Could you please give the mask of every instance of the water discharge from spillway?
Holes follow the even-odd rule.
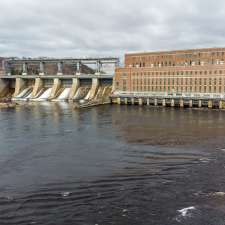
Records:
[[[109,86],[100,86],[95,97],[95,99],[105,98],[108,97],[111,92],[112,88],[110,84]]]
[[[99,87],[95,96],[93,100],[95,101],[99,101],[106,102],[109,100],[109,96],[112,90],[112,86],[111,85],[107,85],[105,86],[101,86]]]
[[[71,91],[71,87],[60,87],[52,97],[54,88],[52,87],[42,87],[33,97],[33,87],[31,86],[25,88],[17,95],[11,100],[15,101],[65,101],[69,101],[69,99],[73,99],[74,101],[78,101],[83,100],[87,103],[104,103],[109,102],[109,96],[112,90],[112,86],[110,85],[101,85],[96,88],[96,90],[93,90],[93,86],[92,88],[91,85],[83,85],[78,88],[74,95],[75,96],[70,96]],[[92,93],[95,92],[94,94]]]
[[[71,89],[72,88],[65,88],[61,93],[55,100],[58,101],[64,101],[68,100]]]
[[[79,87],[74,97],[74,100],[80,100],[86,98],[87,94],[88,95],[91,88],[90,86],[83,86]]]
[[[44,101],[49,99],[52,91],[52,88],[49,88],[43,92],[38,98],[32,100],[37,101]]]
[[[33,91],[32,87],[27,87],[29,88],[26,88],[19,93],[16,97],[12,98],[12,100],[21,101],[29,99],[32,95],[32,89]]]

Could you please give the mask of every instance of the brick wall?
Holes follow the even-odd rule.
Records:
[[[115,90],[121,91],[140,92],[146,92],[189,93],[225,93],[225,65],[223,62],[223,50],[225,53],[225,49],[214,49],[201,50],[195,49],[197,50],[175,51],[173,52],[174,61],[167,55],[172,52],[160,53],[145,53],[125,55],[125,68],[116,68],[116,74],[114,78],[114,84]],[[159,57],[165,56],[160,60],[164,62],[163,65],[156,65],[152,66],[152,55],[161,56]],[[204,61],[206,63],[199,63],[195,64],[191,63],[187,64],[183,64],[188,56],[189,53],[189,60],[194,61],[197,54],[197,60]],[[130,65],[130,61],[141,64],[141,66],[136,66]],[[166,60],[172,62],[171,65],[165,64]],[[138,55],[139,61],[132,61],[134,56],[136,60]],[[212,59],[220,63],[212,63]],[[184,59],[179,58],[182,54]]]

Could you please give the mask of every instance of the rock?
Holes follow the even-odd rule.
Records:
[[[7,108],[14,108],[16,105],[16,103],[11,103],[7,102],[9,103],[5,102],[1,102],[0,105],[0,109]]]
[[[225,196],[225,192],[216,192],[211,194],[212,196],[223,197]]]

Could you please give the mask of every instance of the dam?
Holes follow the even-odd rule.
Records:
[[[95,101],[93,102],[99,101],[103,103],[109,103],[110,101],[109,97],[112,90],[112,84],[114,73],[114,69],[119,63],[119,58],[98,58],[70,59],[50,59],[8,59],[2,62],[4,73],[0,77],[0,98],[7,98],[13,101],[80,101],[82,100],[86,102]]]

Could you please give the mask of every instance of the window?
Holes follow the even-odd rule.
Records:
[[[123,88],[122,86],[123,91],[126,91],[126,80],[123,80],[123,84],[122,82]]]

